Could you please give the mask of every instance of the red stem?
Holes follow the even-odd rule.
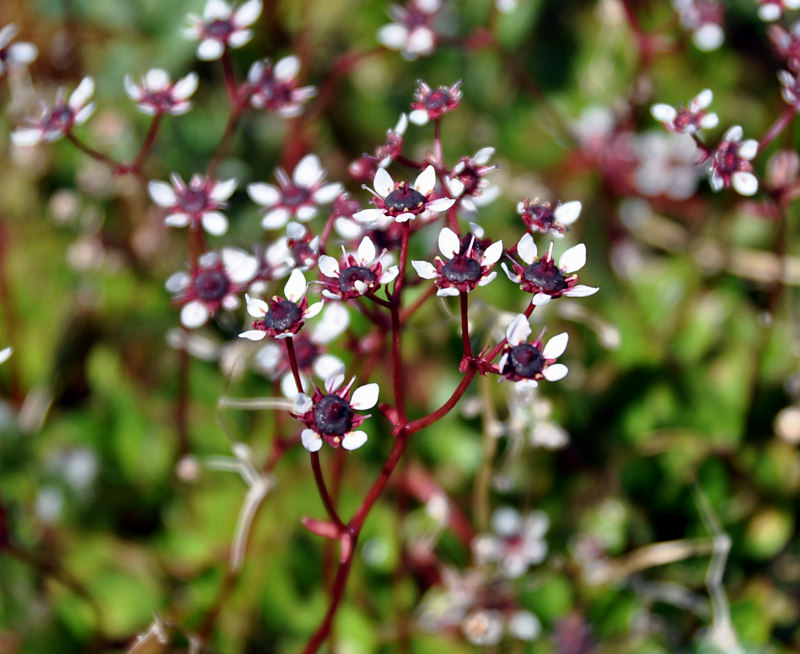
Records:
[[[759,142],[758,150],[761,151],[779,135],[786,127],[794,116],[795,115],[795,111],[793,107],[787,107],[784,112],[773,124]]]
[[[465,355],[471,359],[473,358],[473,353],[470,340],[469,331],[468,306],[468,293],[463,291],[460,294],[461,322],[462,336],[464,351]]]
[[[320,464],[319,456],[319,452],[311,452],[310,455],[312,468],[316,484],[325,509],[331,521],[337,526],[340,531],[344,530],[345,526],[338,514],[326,485]]]

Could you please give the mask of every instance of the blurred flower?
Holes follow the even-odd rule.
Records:
[[[300,69],[300,59],[295,56],[288,56],[279,60],[273,65],[271,60],[267,59],[253,63],[248,73],[248,81],[252,91],[251,104],[258,109],[265,109],[276,112],[286,118],[296,116],[301,113],[303,104],[317,92],[313,86],[298,87],[297,77]]]
[[[483,178],[489,173],[497,169],[497,165],[487,165],[496,150],[491,147],[481,148],[473,157],[462,157],[456,164],[445,179],[445,183],[449,194],[457,200],[461,207],[472,213],[477,212],[479,207],[487,205],[496,199],[500,193],[497,186],[489,187],[489,181]]]
[[[221,253],[207,252],[200,257],[197,265],[189,273],[180,272],[173,275],[167,280],[166,288],[175,295],[174,301],[181,307],[181,323],[188,328],[197,328],[206,323],[221,307],[231,312],[240,305],[238,294],[242,293],[258,271],[259,264],[256,258],[244,251],[234,248],[224,248]]]
[[[54,106],[50,108],[40,100],[41,111],[38,119],[28,119],[24,121],[30,126],[17,128],[11,135],[12,142],[18,146],[32,146],[44,142],[53,142],[58,140],[68,133],[75,126],[84,124],[95,110],[95,103],[90,101],[94,91],[94,80],[90,77],[84,77],[67,102],[65,89],[61,86],[57,92]]]
[[[395,183],[389,173],[383,168],[378,169],[375,176],[372,202],[377,208],[363,210],[354,214],[353,218],[363,224],[374,225],[384,228],[393,222],[405,222],[413,219],[427,211],[438,212],[445,211],[453,205],[455,200],[451,198],[433,198],[436,181],[436,174],[433,166],[428,165],[417,177],[413,186],[404,181]]]
[[[192,72],[172,83],[168,71],[156,68],[148,71],[137,85],[129,74],[125,76],[124,81],[126,92],[137,104],[137,108],[142,112],[149,115],[160,115],[164,114],[179,115],[187,113],[191,108],[189,100],[196,90],[198,85],[198,77],[196,73]]]
[[[523,516],[513,507],[500,507],[492,514],[492,526],[493,534],[480,534],[472,541],[472,549],[476,562],[482,565],[489,563],[497,563],[501,574],[508,578],[518,578],[525,574],[530,566],[541,563],[547,554],[547,544],[544,537],[549,527],[549,519],[542,511],[532,511]]]
[[[395,279],[399,271],[398,266],[387,266],[391,260],[391,256],[384,252],[379,256],[371,239],[367,235],[361,240],[356,255],[344,253],[341,263],[331,256],[321,255],[319,259],[319,269],[324,277],[321,281],[323,286],[322,295],[333,300],[351,299],[376,293],[381,284],[387,284]]]
[[[506,343],[496,371],[503,378],[515,382],[518,389],[522,390],[536,387],[539,380],[543,379],[553,382],[563,379],[568,373],[568,367],[555,361],[565,352],[568,341],[568,334],[563,332],[555,336],[542,348],[541,337],[530,343],[526,342],[532,332],[527,317],[523,314],[519,314],[506,329]]]
[[[409,120],[413,123],[421,126],[426,124],[430,121],[438,120],[441,116],[458,108],[462,95],[460,88],[462,81],[460,80],[448,88],[444,86],[433,89],[422,80],[417,80],[418,87],[415,93],[415,100],[411,105],[412,110],[409,115]]]
[[[266,267],[266,275],[268,279],[282,278],[296,268],[303,270],[308,270],[316,265],[319,255],[319,237],[315,236],[303,225],[299,223],[291,222],[286,227],[286,235],[281,237],[268,247],[264,256]]]
[[[778,78],[782,85],[781,92],[783,99],[792,107],[796,113],[800,113],[800,76],[785,70],[778,71]]]
[[[740,126],[736,125],[727,130],[721,142],[715,150],[709,171],[711,188],[715,191],[732,187],[742,196],[753,196],[758,191],[758,180],[752,172],[750,161],[758,154],[758,141],[751,139],[742,141],[743,131]]]
[[[559,202],[554,210],[550,202],[541,203],[527,198],[523,201],[518,203],[516,210],[530,231],[545,233],[549,232],[556,237],[562,237],[568,226],[575,222],[578,218],[582,209],[582,204],[578,201],[573,201],[563,204]]]
[[[379,395],[379,386],[375,383],[367,384],[358,388],[351,394],[350,390],[356,378],[343,387],[344,376],[340,371],[329,376],[325,382],[325,394],[317,387],[311,398],[302,393],[297,395],[292,415],[300,420],[306,426],[301,435],[302,444],[309,452],[316,452],[321,448],[323,440],[335,448],[342,447],[348,450],[353,450],[362,446],[367,440],[367,433],[357,429],[369,415],[365,416],[354,412],[373,408],[377,402]]]
[[[295,168],[291,179],[281,167],[275,171],[280,187],[261,182],[249,184],[246,191],[253,201],[269,209],[262,219],[261,226],[265,229],[275,229],[283,227],[290,219],[295,218],[302,222],[308,222],[318,214],[317,205],[332,203],[343,189],[340,183],[324,184],[326,174],[317,156],[312,153],[302,158]]]
[[[186,38],[200,41],[197,50],[197,57],[202,60],[215,60],[221,57],[226,48],[239,48],[251,40],[253,33],[250,27],[260,16],[262,9],[262,0],[247,0],[234,11],[233,6],[224,0],[207,0],[202,17],[191,13],[186,17],[190,24],[183,32]]]
[[[408,123],[408,119],[405,113],[402,113],[397,123],[393,129],[388,130],[385,144],[377,147],[373,155],[364,154],[349,165],[348,170],[351,176],[358,181],[366,181],[373,180],[378,167],[385,168],[401,155],[404,139],[403,139]]]
[[[547,304],[551,299],[563,296],[574,297],[585,297],[595,293],[600,289],[583,285],[577,285],[577,275],[573,274],[582,268],[586,261],[586,249],[584,244],[579,244],[568,249],[562,254],[556,267],[552,256],[553,242],[545,254],[537,260],[537,248],[531,234],[525,233],[517,245],[517,253],[527,266],[525,268],[512,259],[513,274],[504,263],[500,264],[511,282],[519,283],[522,290],[533,294],[532,303],[537,306]]]
[[[0,364],[5,363],[11,356],[13,352],[13,348],[9,346],[0,350]]]
[[[9,70],[26,66],[35,60],[38,54],[36,46],[27,42],[10,43],[18,35],[18,29],[13,22],[0,29],[0,77],[3,77]]]
[[[770,22],[779,20],[782,16],[784,11],[800,9],[800,0],[754,0],[758,5],[758,14],[761,20]]]
[[[701,156],[692,137],[685,134],[670,134],[656,131],[634,135],[631,145],[636,158],[636,166],[633,172],[633,183],[637,191],[643,195],[650,197],[662,195],[673,200],[683,200],[692,196],[696,190],[699,180],[705,173],[705,168],[697,163]]]
[[[305,320],[318,314],[322,308],[324,302],[320,301],[309,306],[306,295],[307,285],[303,272],[295,269],[290,276],[284,288],[285,297],[275,296],[266,301],[246,296],[248,314],[258,319],[252,324],[252,329],[241,333],[240,337],[255,341],[261,340],[268,335],[277,339],[281,339],[290,337],[301,329]]]
[[[704,89],[689,102],[688,108],[681,105],[677,110],[670,105],[662,103],[653,104],[650,111],[653,117],[663,124],[665,128],[671,131],[687,134],[693,134],[702,128],[710,129],[716,127],[720,121],[716,113],[707,113],[706,110],[713,100],[713,92],[709,89]]]
[[[428,56],[434,52],[438,38],[437,32],[433,26],[433,22],[441,7],[441,0],[409,0],[406,6],[393,5],[390,9],[390,16],[394,22],[379,29],[377,39],[386,47],[393,50],[400,50],[406,59],[413,60],[420,56]]]
[[[475,235],[466,235],[464,247],[456,232],[445,226],[439,233],[438,244],[440,252],[447,261],[438,256],[434,259],[434,263],[416,260],[412,261],[412,265],[422,279],[433,279],[439,288],[437,296],[457,296],[462,292],[470,292],[477,286],[484,286],[491,282],[497,275],[492,269],[503,253],[502,240],[489,245],[486,249],[475,247]]]
[[[770,39],[780,55],[785,61],[790,70],[797,72],[800,71],[800,21],[792,24],[789,30],[785,29],[782,25],[776,24],[770,25],[767,31]]]
[[[228,229],[228,218],[218,210],[227,207],[226,202],[237,186],[237,181],[233,179],[221,181],[198,174],[193,175],[188,186],[178,174],[171,174],[171,185],[162,181],[151,181],[148,185],[148,193],[156,205],[168,210],[164,221],[167,226],[181,227],[202,225],[203,229],[210,234],[218,236],[226,233]]]
[[[339,336],[349,326],[350,316],[345,304],[337,303],[329,303],[322,315],[322,319],[310,329],[310,335],[305,329],[293,338],[293,347],[303,390],[307,389],[307,379],[313,374],[324,380],[337,371],[344,369],[344,364],[339,357],[326,352],[325,345]],[[286,398],[295,398],[298,392],[291,370],[286,348],[273,342],[266,345],[257,352],[255,358],[255,366],[259,371],[273,379],[281,376],[281,391]]]
[[[681,25],[692,32],[692,41],[698,49],[708,52],[718,49],[724,41],[725,36],[723,28],[724,8],[718,0],[672,0],[672,5],[678,13]]]

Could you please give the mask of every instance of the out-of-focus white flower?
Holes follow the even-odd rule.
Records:
[[[189,25],[183,32],[186,38],[199,41],[197,49],[197,57],[202,60],[212,60],[219,59],[227,48],[239,48],[251,40],[253,33],[250,28],[260,15],[262,10],[262,0],[248,0],[234,10],[233,6],[224,0],[207,0],[202,17],[195,14],[189,14],[187,18]]]
[[[22,68],[33,62],[36,58],[38,54],[38,50],[35,45],[25,42],[10,43],[18,35],[18,30],[15,24],[11,23],[0,29],[0,77],[4,76],[8,71],[17,68]]]
[[[380,28],[377,36],[379,41],[386,47],[393,50],[399,50],[406,59],[412,60],[422,56],[429,56],[434,52],[439,36],[433,23],[441,7],[441,0],[411,0],[404,6],[392,5],[389,12],[393,22]]]
[[[39,117],[35,119],[26,119],[26,125],[15,130],[11,135],[12,142],[18,146],[32,146],[44,142],[53,142],[59,140],[76,126],[84,124],[95,110],[95,103],[91,101],[95,86],[93,78],[85,76],[67,100],[65,88],[61,87],[57,91],[55,103],[51,108],[44,103],[40,102],[41,109]]]
[[[168,71],[156,68],[147,72],[137,84],[129,74],[125,76],[124,83],[127,94],[137,103],[137,108],[142,112],[149,115],[159,115],[163,114],[180,115],[187,113],[191,108],[190,98],[196,90],[198,85],[198,77],[196,73],[192,72],[172,83]]]

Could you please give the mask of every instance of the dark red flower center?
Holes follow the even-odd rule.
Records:
[[[463,195],[474,195],[479,189],[479,185],[481,177],[473,167],[467,166],[457,176],[459,180],[464,186],[464,190]]]
[[[367,286],[368,291],[377,283],[377,277],[369,268],[361,266],[351,266],[342,271],[338,279],[338,286],[343,293],[355,292],[360,293],[366,292],[356,288],[356,282],[361,282]]]
[[[219,40],[226,40],[234,30],[230,20],[216,19],[205,27],[205,35],[208,37]]]
[[[165,112],[171,109],[176,102],[173,97],[171,88],[153,92],[147,92],[143,100],[143,102],[151,105],[157,109],[158,111]]]
[[[307,337],[302,334],[294,339],[294,350],[297,363],[300,369],[310,369],[314,361],[320,353],[320,348]]]
[[[55,107],[45,122],[45,125],[48,130],[55,129],[65,130],[70,128],[72,126],[74,119],[74,114],[72,110],[69,106],[64,105]]]
[[[555,216],[553,210],[549,207],[542,205],[533,205],[527,208],[526,215],[536,224],[546,229],[555,223]]]
[[[545,360],[541,351],[534,346],[526,343],[514,347],[508,352],[507,364],[515,374],[523,378],[533,378],[542,372]]]
[[[283,204],[288,207],[297,207],[306,203],[310,196],[309,192],[307,189],[291,185],[283,189]]]
[[[283,332],[291,330],[302,317],[302,313],[297,304],[289,300],[271,300],[269,303],[269,310],[264,317],[264,323],[266,328],[274,330],[278,332]]]
[[[715,156],[715,162],[718,172],[723,175],[729,175],[737,171],[739,167],[738,143],[724,143],[719,148]]]
[[[523,278],[544,292],[550,294],[558,293],[567,289],[567,283],[562,272],[550,261],[535,261],[526,268],[523,274]]]
[[[445,279],[455,284],[470,283],[474,284],[478,282],[482,275],[482,267],[479,262],[472,258],[457,254],[453,258],[446,263],[442,269],[441,276]]]
[[[230,284],[225,274],[219,270],[209,270],[200,272],[194,279],[193,284],[194,292],[200,300],[207,302],[215,302],[220,300],[227,294]]]
[[[704,111],[700,112],[696,115],[691,113],[688,109],[681,107],[678,112],[678,114],[674,120],[675,127],[680,130],[684,130],[690,127],[697,129],[702,118],[705,113]]]
[[[180,207],[188,213],[196,213],[206,209],[208,203],[208,199],[205,191],[196,189],[189,188],[180,196],[179,203]]]
[[[426,200],[424,196],[404,182],[403,182],[385,198],[384,203],[387,208],[397,213],[406,213],[404,212],[416,213],[420,212],[424,206]]]
[[[424,96],[421,101],[425,108],[431,110],[440,109],[447,106],[451,99],[449,92],[443,89],[435,89]]]
[[[350,431],[352,427],[354,413],[348,402],[341,397],[335,394],[328,394],[318,401],[313,411],[314,420],[319,432],[324,434],[341,436]]]

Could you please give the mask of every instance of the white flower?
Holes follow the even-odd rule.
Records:
[[[262,0],[247,0],[235,10],[226,0],[207,0],[202,17],[195,14],[188,14],[189,26],[182,32],[186,38],[200,41],[197,50],[197,57],[202,60],[212,60],[219,59],[227,48],[239,48],[251,40],[253,33],[250,27],[260,16],[262,9]]]
[[[398,265],[390,265],[393,257],[384,251],[379,256],[372,240],[366,235],[361,241],[355,254],[348,254],[343,248],[343,258],[340,262],[332,256],[321,255],[319,259],[319,270],[327,279],[335,281],[321,280],[324,287],[322,295],[331,299],[349,299],[374,293],[382,285],[388,284],[396,278],[399,272]]]
[[[529,567],[542,562],[547,554],[547,544],[544,537],[549,527],[549,519],[542,511],[533,511],[523,516],[513,507],[500,507],[492,515],[492,527],[494,534],[481,534],[473,540],[472,547],[475,558],[479,564],[496,563],[502,575],[508,578],[518,578],[525,574]]]
[[[235,190],[237,183],[236,179],[220,180],[195,174],[187,185],[179,175],[174,172],[171,176],[171,185],[162,181],[151,181],[148,185],[148,193],[155,204],[166,209],[165,224],[172,227],[185,227],[191,224],[200,224],[205,231],[212,235],[220,236],[226,233],[228,228],[228,218],[218,210],[227,207],[226,202]]]
[[[654,104],[651,108],[651,115],[665,126],[668,130],[688,134],[694,134],[700,129],[710,129],[716,127],[719,123],[719,119],[716,113],[705,112],[713,100],[713,92],[709,89],[704,89],[690,101],[688,108],[681,106],[677,109],[670,105],[663,103]]]
[[[428,56],[433,53],[439,36],[433,26],[433,21],[441,6],[441,0],[410,0],[406,6],[393,5],[390,10],[390,14],[394,22],[380,28],[377,37],[380,43],[389,49],[402,51],[402,56],[410,61],[420,56]]]
[[[53,108],[49,108],[42,102],[39,119],[26,119],[28,126],[19,128],[11,133],[11,139],[16,146],[32,146],[44,142],[52,142],[60,139],[75,126],[85,123],[95,110],[95,103],[90,101],[95,87],[93,77],[84,77],[67,101],[65,88],[59,87]]]
[[[196,90],[198,85],[198,77],[196,73],[192,72],[173,83],[167,71],[156,68],[147,72],[137,85],[129,74],[125,76],[124,83],[127,94],[137,103],[137,108],[142,112],[149,115],[169,114],[174,115],[186,114],[191,108],[190,98]]]
[[[752,172],[752,166],[750,162],[757,155],[759,148],[758,141],[751,139],[743,140],[743,131],[741,126],[735,125],[728,129],[714,153],[709,171],[709,180],[711,187],[715,192],[732,186],[741,196],[753,196],[758,191],[758,180]]]
[[[551,338],[543,348],[539,338],[531,343],[526,342],[532,331],[527,317],[520,313],[510,324],[506,331],[506,344],[503,349],[503,354],[498,364],[498,372],[503,378],[516,382],[518,391],[537,387],[538,381],[543,378],[553,382],[563,379],[568,373],[568,367],[555,361],[566,351],[569,336],[563,332]]]
[[[38,50],[35,45],[25,42],[10,43],[16,36],[18,32],[16,25],[11,23],[0,29],[0,78],[9,70],[26,66],[35,60],[38,54]]]

